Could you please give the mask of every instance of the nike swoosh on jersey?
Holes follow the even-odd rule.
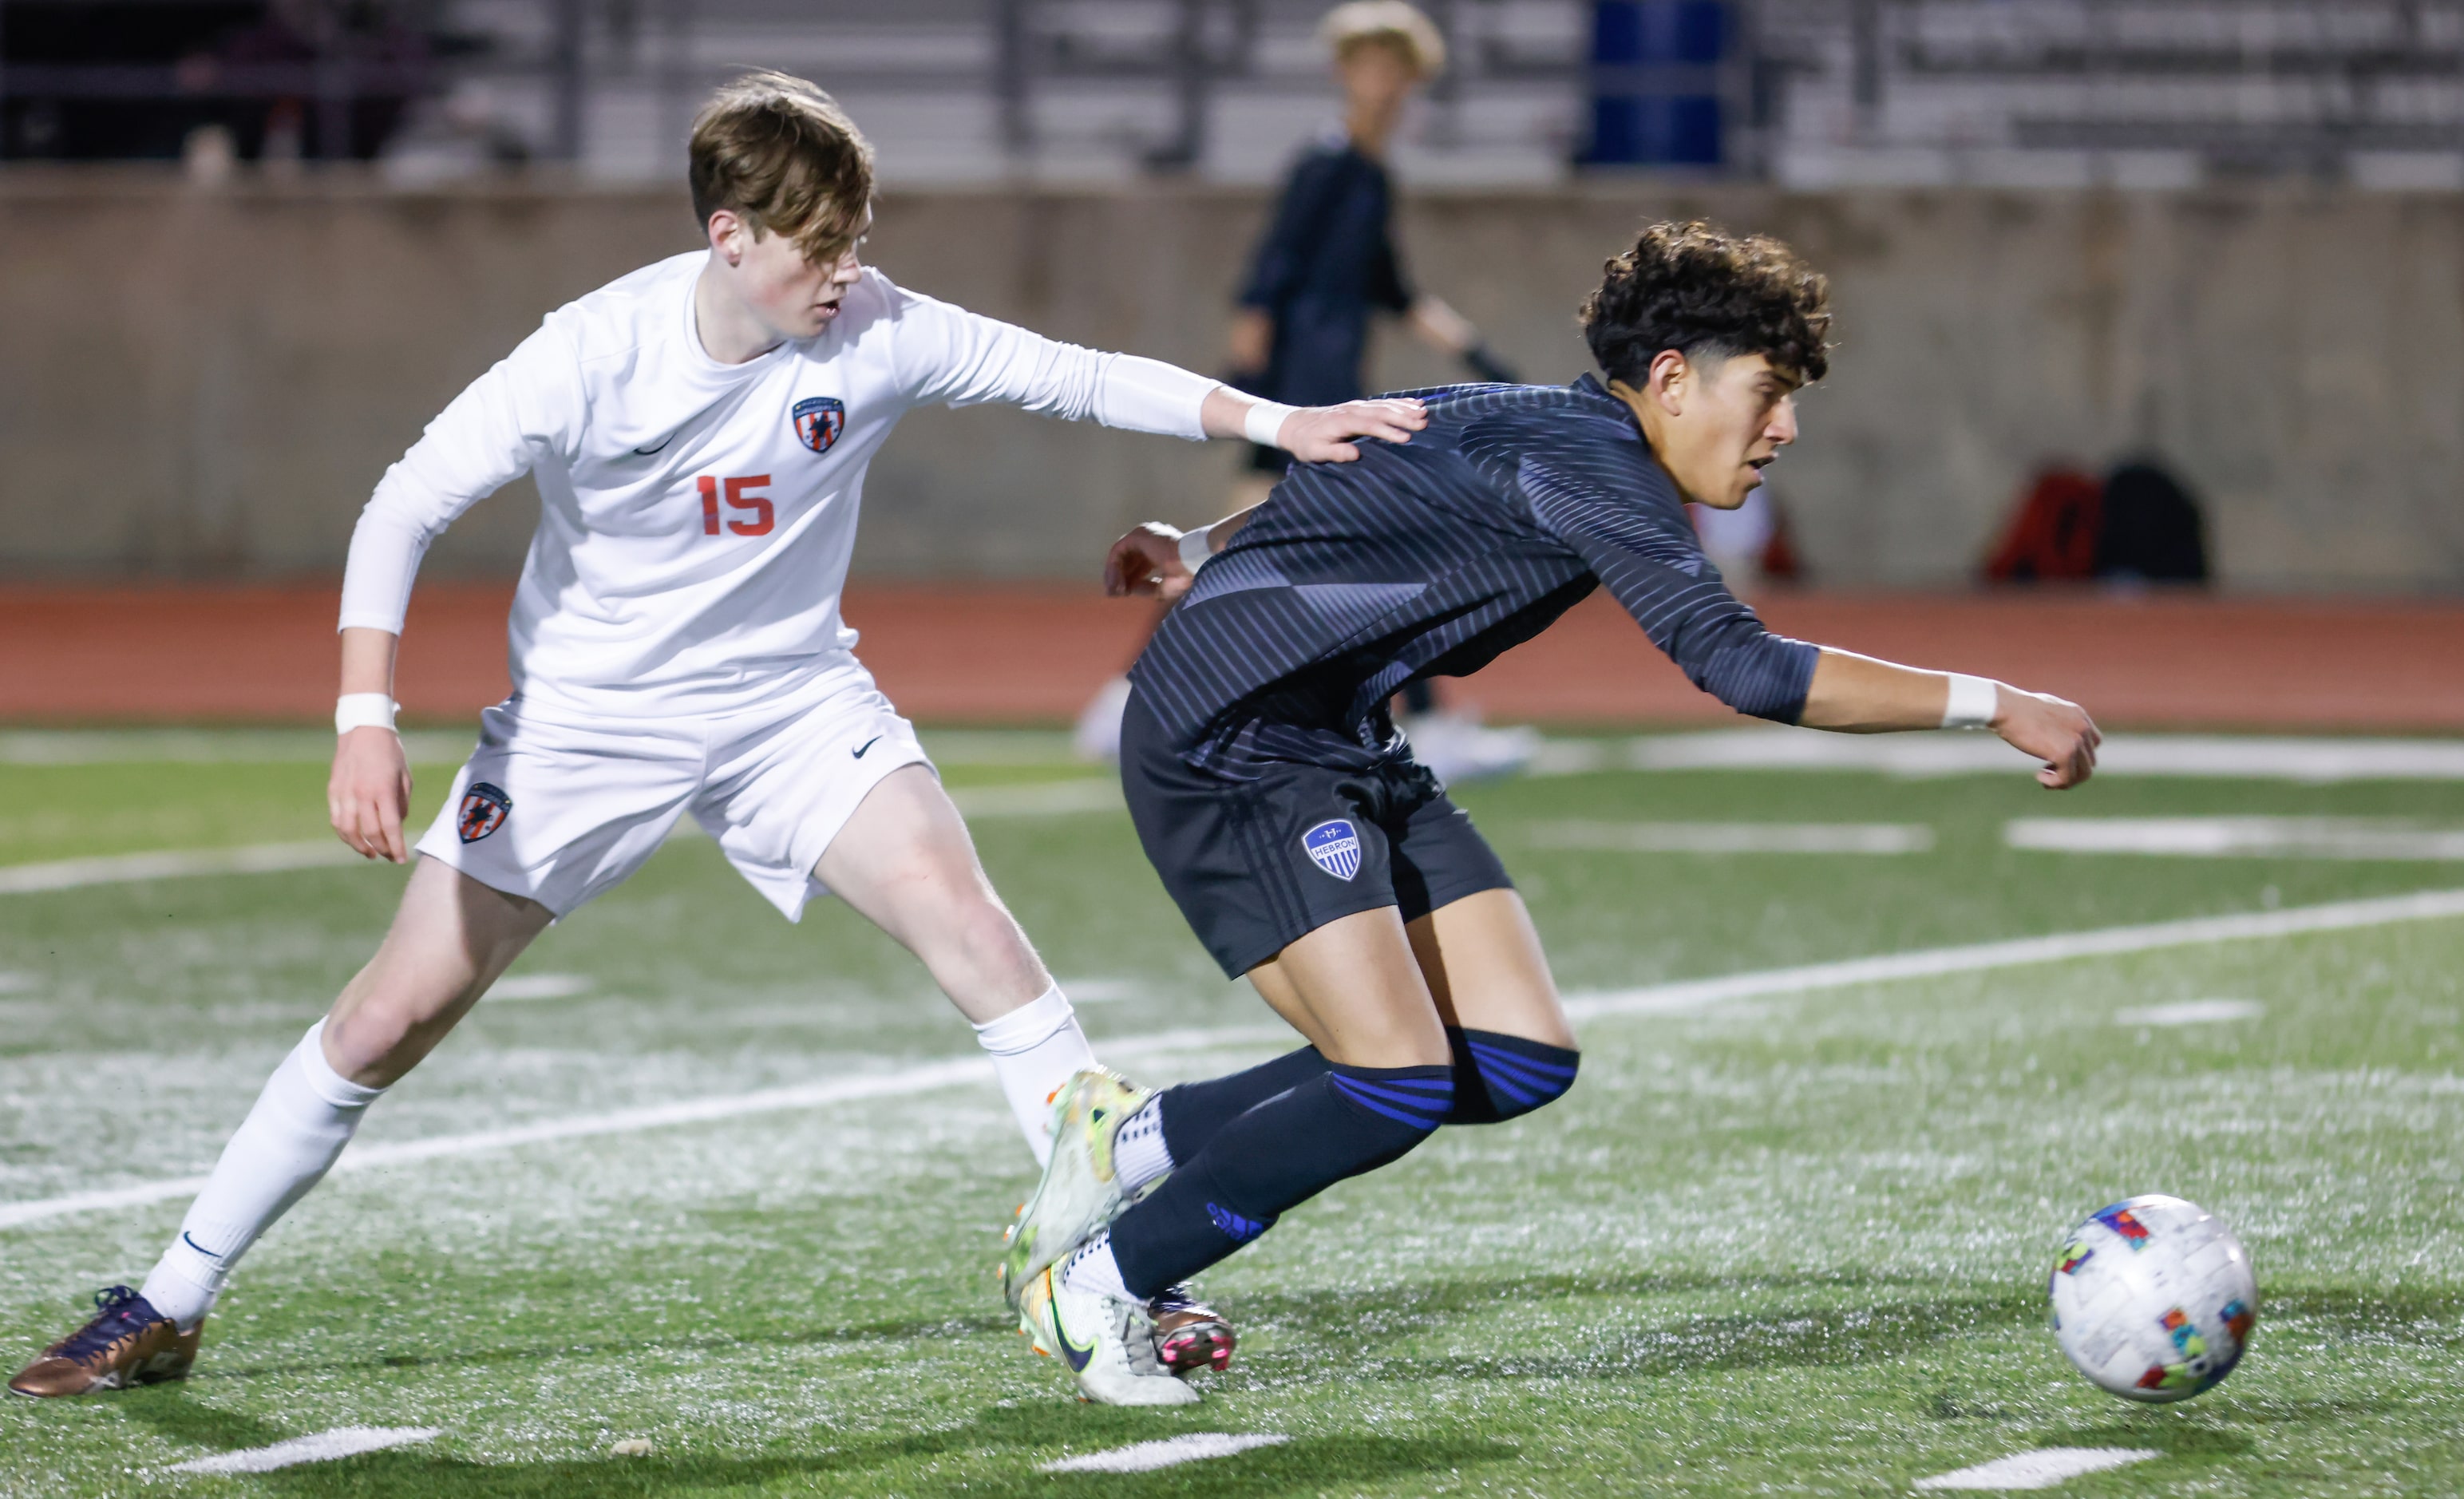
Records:
[[[877,743],[882,736],[875,736],[872,739],[869,739],[866,743],[851,752],[852,758],[861,760],[870,748]]]
[[[642,448],[638,447],[632,451],[635,454],[644,456],[654,455],[662,451],[672,442],[676,433],[671,432],[668,437],[664,439],[654,447]]]

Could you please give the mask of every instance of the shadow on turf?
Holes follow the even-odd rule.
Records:
[[[1146,1474],[1044,1474],[1044,1463],[1169,1436],[1221,1429],[1221,1420],[1204,1412],[1137,1412],[1057,1403],[986,1409],[965,1426],[803,1455],[749,1458],[682,1454],[537,1463],[473,1463],[410,1447],[248,1477],[251,1487],[297,1495],[412,1496],[440,1499],[518,1499],[553,1495],[651,1496],[733,1488],[761,1489],[787,1480],[876,1480],[904,1493],[962,1490],[971,1495],[1050,1495],[1059,1484],[1089,1495],[1130,1494],[1168,1488],[1173,1494],[1235,1499],[1303,1493],[1513,1459],[1521,1449],[1503,1441],[1342,1436],[1301,1438],[1286,1444]],[[175,1388],[124,1397],[118,1408],[166,1436],[211,1452],[261,1446],[297,1434],[198,1404]],[[954,1458],[969,1471],[927,1479],[915,1468],[945,1469]]]

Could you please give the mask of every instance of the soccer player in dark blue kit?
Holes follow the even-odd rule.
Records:
[[[1120,760],[1128,803],[1145,850],[1194,930],[1229,976],[1243,975],[1309,1045],[1247,1071],[1152,1092],[1101,1070],[1079,1073],[1056,1099],[1053,1161],[1012,1234],[1003,1285],[1038,1347],[1067,1358],[1090,1400],[1157,1404],[1197,1399],[1139,1352],[1150,1300],[1271,1228],[1278,1217],[1338,1180],[1399,1159],[1441,1125],[1507,1120],[1548,1104],[1575,1081],[1577,1049],[1528,913],[1494,853],[1394,732],[1386,702],[1408,679],[1473,672],[1603,584],[1694,683],[1742,713],[1841,733],[1985,726],[2043,762],[2041,783],[2067,788],[2091,774],[2099,731],[2077,705],[1988,680],[1899,666],[1771,634],[1704,558],[1683,504],[1737,507],[1797,431],[1793,392],[1826,372],[1827,282],[1779,242],[1690,223],[1646,228],[1582,308],[1586,337],[1604,375],[1561,387],[1474,386],[1419,392],[1429,421],[1404,444],[1361,442],[1356,463],[1297,465],[1265,503],[1189,536],[1151,524],[1121,539],[1108,562],[1109,587],[1179,599],[1133,669]]]

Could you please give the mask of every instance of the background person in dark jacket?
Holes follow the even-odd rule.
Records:
[[[1486,350],[1475,326],[1438,297],[1414,292],[1393,241],[1393,188],[1384,162],[1386,148],[1412,95],[1444,67],[1444,40],[1430,19],[1403,0],[1355,0],[1331,11],[1320,26],[1346,99],[1343,129],[1302,153],[1287,178],[1268,231],[1256,249],[1230,336],[1231,384],[1265,399],[1297,406],[1353,400],[1362,392],[1370,321],[1377,312],[1398,316],[1425,343],[1460,358],[1476,379],[1513,384],[1520,378]],[[1470,716],[1439,712],[1427,682],[1414,681],[1404,694],[1404,725],[1425,763],[1452,782],[1520,769],[1537,749],[1537,736],[1528,729],[1485,730]],[[1236,509],[1256,503],[1287,465],[1281,450],[1252,446],[1251,479],[1235,497]]]
[[[1362,390],[1369,322],[1379,312],[1400,316],[1423,342],[1463,359],[1477,378],[1510,382],[1515,378],[1485,350],[1475,328],[1440,298],[1414,293],[1394,244],[1391,224],[1393,188],[1382,158],[1414,90],[1442,70],[1443,40],[1430,20],[1402,0],[1358,0],[1331,11],[1321,28],[1346,98],[1343,132],[1312,145],[1294,163],[1266,234],[1257,247],[1229,339],[1234,384],[1266,399],[1288,404],[1318,403],[1316,392]],[[1281,474],[1281,453],[1260,448],[1253,456],[1260,473]]]

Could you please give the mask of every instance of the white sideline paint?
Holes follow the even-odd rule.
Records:
[[[2231,816],[2165,818],[2026,818],[2005,824],[2004,842],[2013,849],[2084,853],[2204,857],[2298,856],[2344,860],[2464,860],[2464,829],[2428,827],[2403,820]]]
[[[1199,1433],[1144,1442],[1119,1448],[1042,1465],[1043,1472],[1143,1472],[1195,1461],[1225,1457],[1255,1448],[1287,1443],[1292,1439],[1286,1435]]]
[[[1930,850],[1936,836],[1929,826],[1905,824],[1617,822],[1546,822],[1525,825],[1523,840],[1541,848],[1639,852],[1899,855]]]
[[[2178,1026],[2258,1018],[2266,1008],[2260,1002],[2238,999],[2204,999],[2117,1011],[2112,1018],[2116,1025],[2126,1026]]]
[[[549,972],[503,977],[490,987],[485,998],[490,1001],[506,1002],[544,1001],[573,997],[588,992],[593,988],[593,981],[586,976],[569,973]]]
[[[2443,890],[2370,899],[1927,950],[1571,997],[1565,1007],[1576,1019],[1696,1011],[1734,1001],[2167,948],[2464,916],[2464,890]],[[979,1055],[830,1082],[562,1118],[389,1145],[351,1145],[333,1167],[338,1172],[404,1164],[546,1142],[729,1119],[750,1114],[804,1109],[990,1078],[990,1062]],[[0,1229],[84,1211],[138,1205],[195,1195],[205,1178],[189,1177],[0,1205]],[[1104,1042],[1108,1058],[1165,1054],[1288,1041],[1289,1031],[1265,1025],[1169,1031]]]
[[[336,840],[205,849],[155,851],[0,867],[0,894],[59,891],[92,886],[206,875],[275,872],[366,862],[363,857]]]
[[[430,1441],[442,1434],[440,1428],[396,1428],[345,1426],[310,1436],[292,1439],[262,1447],[224,1453],[175,1465],[168,1471],[206,1474],[261,1473],[311,1463],[329,1462],[364,1453]]]
[[[2113,1469],[2162,1457],[2164,1452],[2154,1449],[2057,1447],[2017,1454],[1972,1466],[1919,1480],[1914,1487],[1919,1489],[2014,1490],[2049,1488],[2079,1475]]]
[[[1933,949],[1659,985],[1570,998],[1565,1008],[1573,1018],[1684,1012],[1744,999],[1815,992],[1865,984],[2228,941],[2266,939],[2300,934],[2464,916],[2464,890],[2442,890],[2371,899],[2094,930],[1988,943]]]
[[[0,972],[0,995],[28,992],[35,987],[36,981],[33,975],[15,971]]]
[[[1749,728],[1640,737],[1621,741],[1551,741],[1535,761],[1535,774],[1565,774],[1621,769],[1683,770],[1869,771],[1904,779],[2028,772],[2033,761],[1991,734],[1954,732],[1860,736],[1791,728]],[[2464,739],[2431,738],[2124,734],[2106,737],[2099,751],[2098,775],[2240,778],[2326,783],[2362,780],[2464,781]]]
[[[279,872],[369,862],[336,840],[204,849],[156,851],[0,867],[0,896],[180,877]],[[1117,782],[1086,778],[1023,785],[955,788],[951,796],[964,816],[974,819],[1060,816],[1117,810],[1124,805]],[[689,818],[678,820],[677,833],[689,837],[700,834],[699,827]]]

